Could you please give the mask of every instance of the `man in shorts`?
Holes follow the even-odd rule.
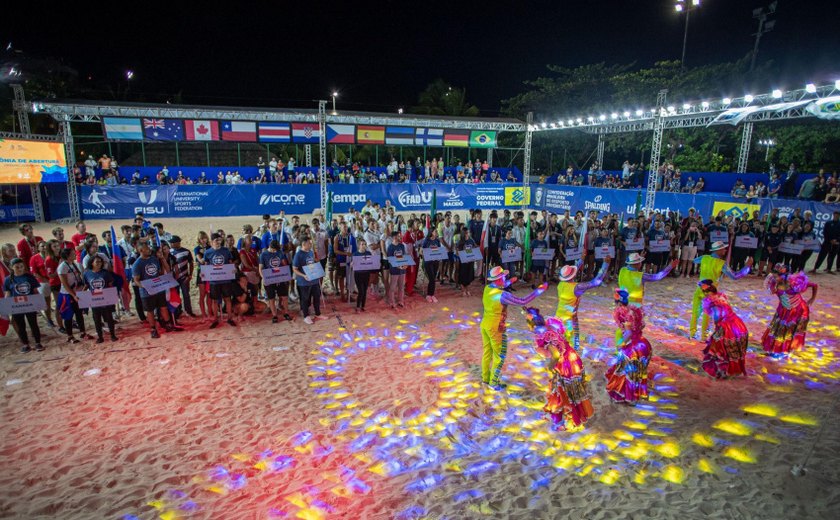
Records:
[[[292,320],[285,303],[284,298],[287,298],[289,294],[289,282],[281,282],[274,284],[266,284],[265,289],[267,300],[272,316],[272,323],[278,323],[278,307],[284,313],[283,316],[288,322]],[[289,265],[288,257],[281,251],[281,246],[277,240],[272,240],[269,244],[269,248],[261,253],[259,268],[261,277],[264,281],[267,271]],[[279,296],[279,305],[275,301]]]
[[[211,307],[214,320],[209,327],[212,329],[218,327],[221,314],[220,302],[224,301],[226,311],[228,316],[227,323],[231,326],[236,327],[237,325],[233,318],[234,312],[231,301],[233,290],[232,285],[234,280],[226,280],[222,281],[209,281]],[[223,246],[223,235],[219,233],[214,233],[211,238],[212,249],[205,251],[204,259],[206,264],[217,266],[234,263],[232,257],[230,250]]]

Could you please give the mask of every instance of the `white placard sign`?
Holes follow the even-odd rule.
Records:
[[[625,250],[629,252],[636,251],[642,251],[645,245],[643,236],[635,239],[630,240],[626,240]]]
[[[171,273],[167,273],[159,277],[142,280],[140,283],[142,288],[150,295],[154,295],[173,287],[179,287],[179,285]]]
[[[448,249],[439,246],[437,247],[422,248],[423,257],[425,261],[448,261]]]
[[[795,243],[786,242],[782,242],[779,246],[778,250],[783,253],[797,255],[801,254],[804,248],[801,244]]]
[[[714,242],[721,241],[719,242],[729,243],[729,233],[726,231],[713,231],[709,233],[709,241]]]
[[[352,265],[353,271],[376,271],[380,270],[381,264],[381,258],[379,254],[373,254],[369,255],[354,255],[352,258]]]
[[[504,249],[500,251],[501,263],[509,263],[518,262],[522,260],[522,252],[521,248],[517,247],[512,249]]]
[[[274,268],[263,268],[262,272],[263,276],[263,285],[265,286],[288,282],[291,280],[291,267],[287,265]]]
[[[613,258],[615,257],[615,248],[612,246],[601,246],[595,248],[595,260],[602,260],[608,257]]]
[[[201,266],[201,272],[200,272],[202,281],[209,282],[231,281],[235,279],[236,266],[232,264],[212,265],[206,264]]]
[[[310,281],[318,279],[325,277],[325,273],[323,267],[320,262],[312,262],[314,263],[307,264],[303,266],[303,270],[307,277],[309,282]]]
[[[407,254],[401,257],[389,256],[388,259],[391,267],[414,266],[415,262],[411,256]]]
[[[551,248],[535,248],[532,253],[532,259],[540,261],[551,261],[554,257],[555,249]]]
[[[812,238],[806,238],[808,239],[803,239],[797,242],[802,245],[804,250],[820,251],[821,247],[819,240]]]
[[[705,240],[703,239],[698,239],[695,244],[697,248],[698,251],[704,251],[705,249]]]
[[[758,237],[751,237],[747,235],[744,235],[735,237],[734,246],[736,247],[743,248],[754,249],[758,247]]]
[[[77,291],[76,294],[78,298],[78,304],[80,308],[94,308],[115,305],[119,302],[119,296],[116,287],[108,287],[101,290],[93,291]]]
[[[579,246],[575,248],[569,248],[565,249],[565,261],[576,261],[582,259],[583,255],[583,246]]]
[[[481,261],[483,257],[481,252],[478,248],[474,248],[470,247],[460,251],[458,253],[460,261],[465,263],[468,262]]]
[[[670,241],[668,240],[651,240],[649,243],[649,251],[653,253],[669,252],[671,248]]]
[[[41,311],[46,309],[46,303],[42,295],[38,293],[26,296],[13,296],[0,298],[0,316],[4,316],[29,313]]]

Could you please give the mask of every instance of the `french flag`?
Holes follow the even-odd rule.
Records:
[[[222,121],[221,138],[225,141],[250,142],[257,142],[257,131],[255,122],[241,121]]]

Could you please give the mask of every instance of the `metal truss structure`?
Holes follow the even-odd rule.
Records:
[[[737,171],[739,173],[745,173],[747,169],[750,147],[754,124],[751,120],[743,124],[741,144],[739,151],[739,157]]]
[[[32,139],[31,129],[28,116],[28,106],[25,99],[25,94],[22,85],[13,83],[12,87],[14,99],[13,100],[13,110],[16,114],[19,122],[20,134],[26,139]],[[29,184],[34,213],[34,217],[36,222],[40,223],[44,222],[43,202],[41,196],[39,184]],[[46,141],[46,139],[35,139],[42,140]]]
[[[659,91],[657,98],[657,108],[656,113],[658,116],[654,124],[654,128],[651,155],[644,211],[647,215],[653,211],[655,200],[656,192],[659,180],[659,166],[663,134],[664,134],[664,119],[661,108],[666,104],[668,89],[664,89]]]
[[[525,192],[529,193],[530,184],[532,145],[533,133],[530,129],[533,124],[533,112],[528,112],[526,120],[529,129],[525,132],[523,172],[523,187]],[[525,197],[526,202],[530,197]],[[523,209],[525,206],[523,203]]]
[[[319,172],[320,194],[320,200],[321,208],[325,211],[324,215],[326,215],[327,197],[327,185],[326,162],[326,139],[319,139]],[[318,135],[326,136],[326,100],[319,100],[319,111],[318,118],[320,134]],[[324,227],[330,224],[325,222]]]

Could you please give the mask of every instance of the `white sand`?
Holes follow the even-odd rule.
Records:
[[[370,299],[366,315],[354,315],[349,305],[328,301],[324,309],[329,319],[308,327],[302,320],[272,325],[266,316],[249,319],[237,330],[225,325],[211,331],[204,322],[185,320],[187,331],[152,340],[134,317],[119,324],[119,343],[67,345],[55,332],[47,331],[46,353],[20,354],[14,333],[0,340],[0,383],[3,387],[0,518],[224,518],[666,518],[836,518],[840,512],[840,444],[838,411],[840,276],[817,275],[821,288],[804,352],[790,361],[776,361],[751,353],[746,378],[715,382],[698,370],[702,345],[677,334],[685,329],[694,281],[669,280],[647,285],[648,336],[656,356],[649,367],[656,381],[650,402],[634,409],[608,403],[602,378],[611,349],[602,345],[613,335],[611,285],[586,294],[582,304],[582,338],[596,414],[582,433],[550,433],[540,413],[546,379],[535,366],[531,339],[518,312],[510,311],[510,346],[504,374],[511,386],[507,393],[492,393],[478,385],[480,288],[464,299],[448,286],[438,291],[440,303],[432,308],[417,296],[399,314]],[[721,284],[757,341],[776,304],[756,278]],[[212,224],[234,234],[251,218],[164,220],[167,231],[180,234],[191,248],[195,232]],[[803,462],[823,429],[804,476],[791,476],[792,466]],[[552,289],[534,303],[549,313],[557,303]],[[1,242],[19,240],[15,229],[0,232]],[[90,222],[91,232],[102,232],[105,223]],[[51,226],[36,226],[37,233],[47,237]]]

